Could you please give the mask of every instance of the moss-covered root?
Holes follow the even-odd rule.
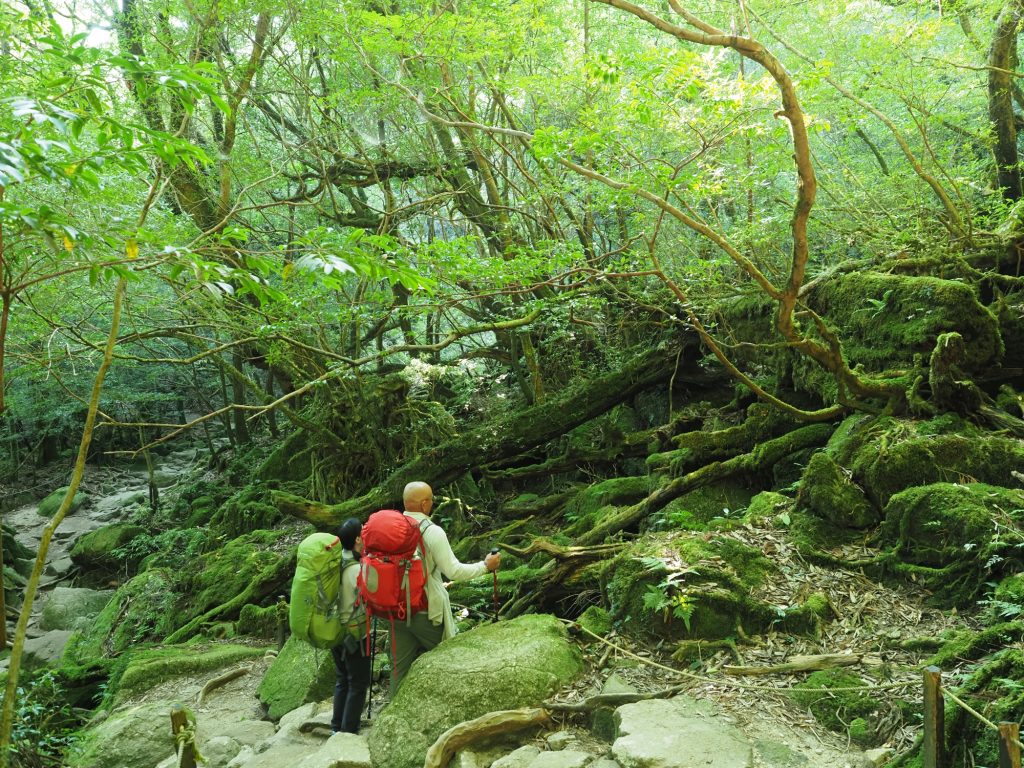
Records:
[[[290,558],[283,558],[268,567],[249,583],[245,590],[229,600],[205,612],[168,636],[163,642],[170,644],[181,642],[189,637],[203,624],[215,618],[236,614],[248,603],[260,601],[289,579],[294,570],[294,555]]]
[[[722,462],[712,463],[661,486],[642,501],[607,517],[579,538],[579,543],[585,545],[599,543],[607,537],[637,523],[648,515],[660,509],[670,501],[695,488],[739,474],[756,472],[771,466],[786,456],[803,449],[826,444],[835,426],[826,424],[811,424],[760,444],[752,451]]]

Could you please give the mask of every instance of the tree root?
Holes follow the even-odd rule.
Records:
[[[722,669],[726,674],[756,676],[815,671],[855,665],[862,661],[863,654],[821,654],[823,655],[794,656],[787,662],[778,665],[760,666],[743,666],[725,665]]]
[[[549,701],[544,701],[544,707],[551,712],[574,713],[587,713],[598,709],[616,707],[626,704],[647,700],[669,698],[690,687],[693,683],[687,683],[675,685],[663,690],[646,693],[626,693],[600,694],[589,697],[582,702],[572,703],[565,703]]]
[[[782,436],[760,444],[751,451],[724,461],[712,463],[661,486],[642,501],[605,518],[592,529],[579,538],[579,543],[584,545],[595,544],[616,533],[638,522],[650,514],[660,509],[678,496],[702,486],[719,481],[737,474],[754,472],[774,464],[786,456],[800,450],[826,443],[835,426],[826,424],[812,424],[797,429]]]
[[[228,671],[215,678],[212,679],[205,684],[197,696],[197,706],[201,705],[208,694],[215,689],[237,678],[249,673],[252,668],[248,666],[242,666]]]
[[[547,709],[537,708],[516,709],[489,713],[473,720],[461,723],[444,732],[427,751],[423,768],[446,768],[457,751],[471,744],[483,739],[533,726],[542,725],[550,722],[551,716]]]

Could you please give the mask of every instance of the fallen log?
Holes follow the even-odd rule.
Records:
[[[739,455],[725,461],[714,462],[662,485],[642,501],[606,517],[592,529],[579,537],[578,542],[582,545],[596,544],[638,522],[650,514],[657,511],[674,499],[691,490],[738,474],[755,472],[771,466],[786,456],[803,449],[824,444],[836,428],[832,424],[811,424],[794,430],[782,436],[757,445],[751,452]]]
[[[775,665],[759,666],[744,666],[726,665],[721,668],[727,674],[736,675],[759,676],[817,671],[840,667],[852,666],[861,663],[864,654],[822,654],[820,655],[794,656],[787,662]]]
[[[543,725],[550,721],[550,712],[542,708],[527,708],[529,709],[509,710],[489,713],[475,719],[458,724],[441,734],[432,746],[428,749],[424,763],[424,768],[446,768],[457,751],[479,740],[532,726]]]
[[[398,468],[383,482],[363,495],[334,505],[321,504],[281,491],[272,491],[272,500],[282,512],[310,522],[322,528],[332,528],[349,516],[366,517],[372,510],[396,505],[400,501],[404,485],[416,480],[429,482],[436,489],[456,480],[470,469],[520,454],[563,435],[570,430],[593,419],[644,390],[668,382],[674,375],[676,383],[684,383],[686,374],[676,371],[677,349],[655,349],[639,357],[620,370],[598,377],[560,397],[498,419],[432,448],[425,449],[413,460]],[[696,363],[684,355],[680,364],[694,369],[694,375],[701,375]],[[687,349],[696,349],[696,337],[686,340]]]

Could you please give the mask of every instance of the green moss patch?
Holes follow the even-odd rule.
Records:
[[[270,490],[262,485],[252,485],[241,490],[229,498],[209,519],[209,526],[229,537],[238,537],[248,533],[271,528],[282,520],[282,514],[270,499]]]
[[[71,560],[84,569],[108,572],[116,572],[126,567],[133,568],[136,563],[126,563],[114,552],[145,532],[145,529],[140,526],[128,523],[116,523],[85,534],[78,539],[70,552]]]
[[[268,706],[269,718],[276,720],[305,703],[322,700],[331,697],[334,686],[335,670],[330,651],[316,649],[295,636],[291,636],[263,678],[258,689],[258,695],[261,701]]]
[[[800,685],[800,689],[813,689],[793,692],[789,694],[797,705],[810,711],[817,721],[833,731],[845,732],[849,723],[857,718],[868,718],[879,710],[880,703],[869,695],[870,691],[864,689],[866,684],[861,678],[851,672],[840,670],[823,670],[811,674]],[[857,688],[861,690],[835,690]]]
[[[812,457],[802,477],[797,505],[810,511],[831,524],[845,528],[862,529],[872,526],[881,520],[881,512],[867,497],[863,489],[854,482],[851,473],[839,465],[828,453],[821,451]]]
[[[232,665],[245,660],[263,656],[267,648],[232,644],[220,645],[198,645],[192,644],[148,649],[132,652],[123,665],[118,665],[112,675],[107,694],[114,704],[150,689],[169,679],[200,674]]]
[[[590,529],[609,507],[629,505],[641,501],[650,493],[650,479],[645,477],[630,477],[614,478],[584,487],[567,506],[565,512],[565,519],[571,522],[567,533],[571,536]]]
[[[47,517],[52,517],[58,510],[68,490],[69,486],[65,486],[54,491],[47,496],[38,504],[37,511],[40,516]],[[68,511],[69,514],[76,511],[88,500],[88,496],[83,492],[80,491],[75,494]]]

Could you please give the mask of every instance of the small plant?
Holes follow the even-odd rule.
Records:
[[[670,567],[660,558],[648,557],[640,559],[648,571],[663,572],[667,574],[657,585],[649,584],[643,598],[643,609],[652,614],[660,614],[667,623],[673,618],[682,620],[688,633],[691,631],[691,620],[695,605],[694,597],[682,583],[685,576],[697,572],[691,567]]]
[[[25,686],[18,686],[11,741],[12,765],[18,767],[46,768],[64,766],[63,756],[74,740],[73,727],[76,723],[62,685],[56,674],[51,670],[36,677]]]

